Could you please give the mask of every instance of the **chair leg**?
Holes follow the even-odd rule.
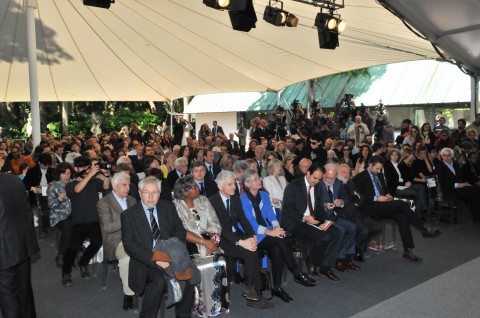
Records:
[[[102,289],[105,290],[107,289],[106,285],[107,281],[108,269],[108,262],[104,253],[104,258],[102,264],[103,271],[102,276]]]

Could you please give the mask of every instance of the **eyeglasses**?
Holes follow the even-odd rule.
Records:
[[[142,193],[146,196],[156,196],[160,194],[160,192],[158,191],[151,191],[153,192],[147,191],[142,191]]]
[[[200,217],[197,210],[196,209],[192,209],[192,212],[194,216],[195,220],[195,221],[199,222],[200,221]]]
[[[440,135],[443,137],[447,137],[449,135],[445,134]]]
[[[409,132],[413,133],[417,133],[417,131],[415,130],[413,130]]]
[[[319,144],[317,143],[319,142],[314,141],[309,142],[313,145]]]

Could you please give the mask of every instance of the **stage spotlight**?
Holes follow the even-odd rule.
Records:
[[[115,0],[83,0],[83,4],[87,6],[91,6],[95,7],[106,8],[106,9],[110,8],[111,3],[115,3]]]
[[[214,8],[218,10],[231,10],[240,11],[245,10],[246,4],[247,4],[247,0],[203,0],[203,2],[206,6]]]
[[[279,3],[281,4],[280,8],[275,7],[271,5],[271,1],[269,1],[269,5],[265,7],[263,19],[267,22],[273,25],[278,26],[284,26],[286,25],[290,27],[296,27],[298,23],[298,18],[294,15],[288,12],[283,10],[283,1],[277,1],[273,4]]]
[[[257,17],[253,5],[253,0],[246,0],[246,7],[242,10],[233,10],[229,11],[229,14],[233,30],[239,30],[237,31],[249,32],[251,29],[256,27]]]
[[[315,21],[315,26],[317,27],[319,39],[319,44],[320,48],[330,49],[334,49],[339,46],[338,35],[340,33],[345,29],[345,23],[339,18],[334,16],[332,11],[330,14],[321,12],[317,14]]]

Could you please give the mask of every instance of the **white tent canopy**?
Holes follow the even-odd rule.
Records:
[[[38,0],[36,28],[38,65],[39,97],[40,101],[77,101],[100,100],[130,101],[163,100],[210,93],[276,91],[293,83],[330,74],[376,65],[422,59],[433,59],[439,57],[429,43],[412,34],[399,20],[373,0],[346,0],[346,7],[338,11],[347,23],[347,29],[340,37],[340,46],[335,50],[319,49],[317,31],[313,24],[319,8],[290,0],[283,1],[285,10],[294,13],[300,20],[298,28],[276,27],[265,22],[262,18],[267,0],[255,0],[255,7],[258,20],[256,28],[247,33],[233,30],[227,12],[214,10],[203,5],[202,0],[117,0],[109,10],[84,6],[82,0]],[[25,11],[21,0],[1,0],[0,6],[0,101],[29,101]]]

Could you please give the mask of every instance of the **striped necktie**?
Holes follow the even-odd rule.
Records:
[[[154,241],[154,245],[155,245],[160,236],[160,234],[159,227],[155,218],[153,214],[154,208],[149,208],[148,210],[149,212],[151,229],[152,231]]]

